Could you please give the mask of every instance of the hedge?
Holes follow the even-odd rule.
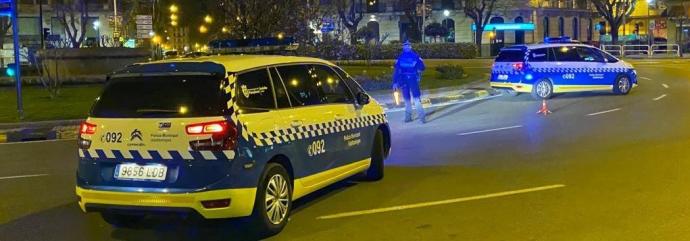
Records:
[[[315,46],[308,46],[300,47],[297,51],[298,55],[315,57],[332,60],[366,60],[395,59],[402,52],[402,46],[398,44],[368,45],[362,44],[350,45],[340,41],[331,40],[319,43]],[[476,57],[476,46],[471,43],[417,43],[412,45],[413,49],[423,58],[432,59],[470,59]]]

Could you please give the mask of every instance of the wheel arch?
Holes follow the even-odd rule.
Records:
[[[378,125],[377,131],[381,131],[383,135],[384,144],[384,148],[385,152],[384,155],[384,159],[388,157],[389,156],[392,145],[391,142],[391,135],[389,126],[387,124],[383,124],[379,126]]]
[[[274,156],[267,162],[267,164],[271,163],[275,163],[280,165],[284,167],[290,176],[290,181],[293,185],[294,186],[295,175],[293,166],[289,158],[283,154],[279,154]]]

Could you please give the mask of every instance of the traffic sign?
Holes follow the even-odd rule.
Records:
[[[152,15],[136,15],[136,20],[153,20],[153,19]]]
[[[136,22],[137,25],[152,25],[153,21],[150,19],[137,19]]]
[[[152,25],[137,25],[137,30],[141,30],[143,29],[147,30],[151,30],[153,29]]]

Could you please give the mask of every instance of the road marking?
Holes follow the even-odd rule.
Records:
[[[663,87],[668,89],[669,87],[670,86],[664,83],[662,85]]]
[[[661,100],[662,99],[666,97],[667,95],[668,94],[664,94],[660,96],[653,99],[655,101]]]
[[[486,194],[476,196],[464,197],[459,198],[436,201],[419,203],[396,206],[381,208],[348,212],[341,213],[317,217],[316,219],[332,219],[357,216],[373,214],[419,208],[442,205],[485,199],[507,196],[547,190],[565,187],[567,185],[561,184],[560,184],[537,187],[515,190],[502,192]]]
[[[0,180],[11,179],[25,178],[34,177],[46,176],[50,174],[31,174],[29,175],[24,175],[14,176],[0,177]]]
[[[648,80],[653,80],[650,78],[644,77],[640,77],[641,79]]]
[[[451,101],[443,103],[435,104],[433,104],[426,108],[426,109],[430,108],[447,106],[452,105],[468,103],[496,98],[501,96],[503,96],[499,94],[497,95],[489,96],[481,98],[478,98],[460,101]],[[404,107],[395,107],[397,108],[390,109],[386,109],[385,112],[388,113],[392,113],[405,111]]]
[[[14,142],[0,143],[0,147],[2,145],[14,145],[21,144],[40,143],[52,142],[67,141],[75,141],[78,139],[74,138],[70,138],[72,139],[60,139],[44,140],[32,141],[18,142]]]
[[[588,114],[588,116],[592,116],[608,113],[621,110],[620,108],[616,108],[614,109],[598,112]]]
[[[491,129],[476,131],[461,133],[457,134],[458,136],[462,136],[476,134],[490,132],[504,130],[519,128],[523,127],[521,126],[523,125],[516,125],[514,126],[504,127]]]

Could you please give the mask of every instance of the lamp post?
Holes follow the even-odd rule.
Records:
[[[647,14],[648,30],[647,28],[648,43],[651,49],[651,44],[652,46],[654,42],[653,37],[653,28],[651,24],[651,17],[650,10],[650,6],[653,1],[654,0],[646,0],[647,6]]]
[[[93,22],[93,27],[97,32],[97,38],[96,36],[97,42],[97,46],[100,47],[101,45],[100,25],[100,20],[97,20]]]

